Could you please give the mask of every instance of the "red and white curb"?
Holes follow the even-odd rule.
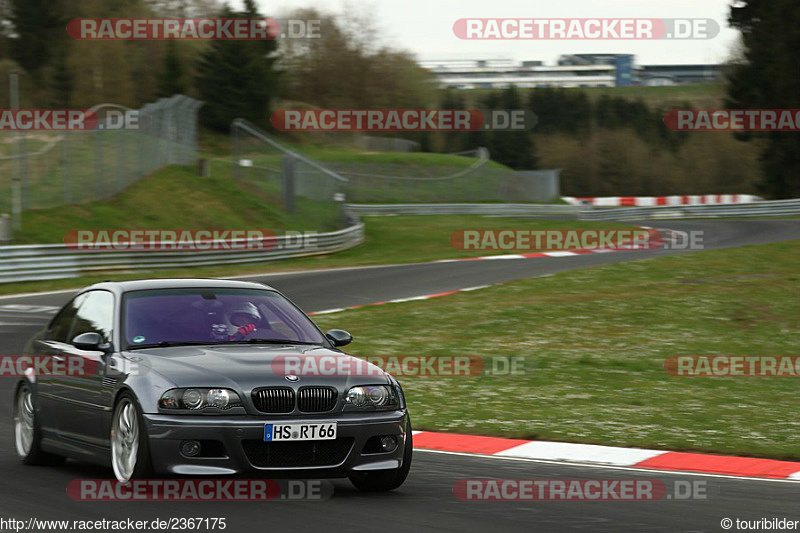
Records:
[[[783,461],[767,459],[669,451],[541,441],[534,441],[422,431],[413,431],[415,449],[559,462],[615,467],[627,467],[640,469],[689,472],[739,477],[748,477],[768,479],[800,480],[800,462]]]
[[[321,315],[335,313],[349,310],[386,305],[392,303],[399,303],[430,299],[442,297],[464,292],[469,292],[490,287],[492,285],[483,285],[427,295],[412,297],[395,299],[391,300],[347,307],[337,308],[314,312],[306,313],[309,315]]]
[[[629,251],[631,250],[614,249],[599,248],[595,249],[581,249],[547,252],[519,254],[508,254],[449,259],[436,260],[435,263],[447,263],[464,261],[487,260],[532,259],[530,258],[551,257],[551,258],[566,257],[596,253],[605,253],[617,251]]]
[[[732,204],[750,203],[763,200],[763,198],[752,195],[730,194],[717,194],[715,195],[688,195],[666,196],[632,197],[562,197],[563,200],[572,205],[591,205],[599,207],[653,206],[707,205]]]

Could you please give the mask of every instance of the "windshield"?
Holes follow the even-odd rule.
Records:
[[[311,321],[288,300],[275,291],[252,289],[216,289],[196,288],[140,291],[128,293],[123,299],[122,332],[125,345],[130,348],[173,343],[210,343],[273,342],[308,343],[326,345],[323,335]]]

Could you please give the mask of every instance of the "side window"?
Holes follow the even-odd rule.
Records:
[[[80,334],[91,332],[100,333],[103,337],[105,342],[110,342],[112,334],[114,311],[114,299],[112,294],[106,291],[98,290],[86,293],[86,298],[80,305],[76,314],[69,336],[70,341]]]
[[[78,308],[85,298],[84,294],[78,296],[65,306],[62,309],[56,316],[51,323],[50,329],[49,340],[66,343],[71,339],[68,338],[71,327]]]

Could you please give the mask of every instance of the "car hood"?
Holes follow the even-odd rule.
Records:
[[[179,387],[208,387],[229,388],[249,394],[253,389],[266,386],[289,386],[298,387],[314,385],[335,387],[342,392],[352,386],[358,385],[391,383],[389,376],[376,366],[344,353],[317,346],[290,346],[196,346],[147,349],[125,352],[124,356],[135,364],[139,374],[153,370]],[[298,376],[298,381],[290,382],[286,378],[289,373]]]

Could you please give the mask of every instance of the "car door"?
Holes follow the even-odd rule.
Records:
[[[106,363],[109,355],[99,351],[87,351],[79,349],[72,345],[72,340],[79,335],[90,332],[100,333],[105,343],[111,343],[113,338],[114,310],[114,296],[111,292],[103,290],[88,291],[78,306],[67,337],[69,340],[61,345],[61,354],[67,358],[78,358],[82,360],[80,366],[85,372],[70,372],[53,378],[50,390],[54,399],[58,403],[56,427],[60,438],[97,446],[106,446],[108,442],[108,433],[110,426],[111,397],[113,389],[103,386],[106,375]]]
[[[86,296],[82,294],[74,298],[61,309],[50,323],[46,332],[31,345],[28,355],[62,358],[67,350],[69,340],[68,337],[78,308]],[[57,433],[57,421],[62,414],[63,406],[55,395],[56,381],[59,377],[44,373],[34,377],[37,393],[37,407],[44,438]]]

